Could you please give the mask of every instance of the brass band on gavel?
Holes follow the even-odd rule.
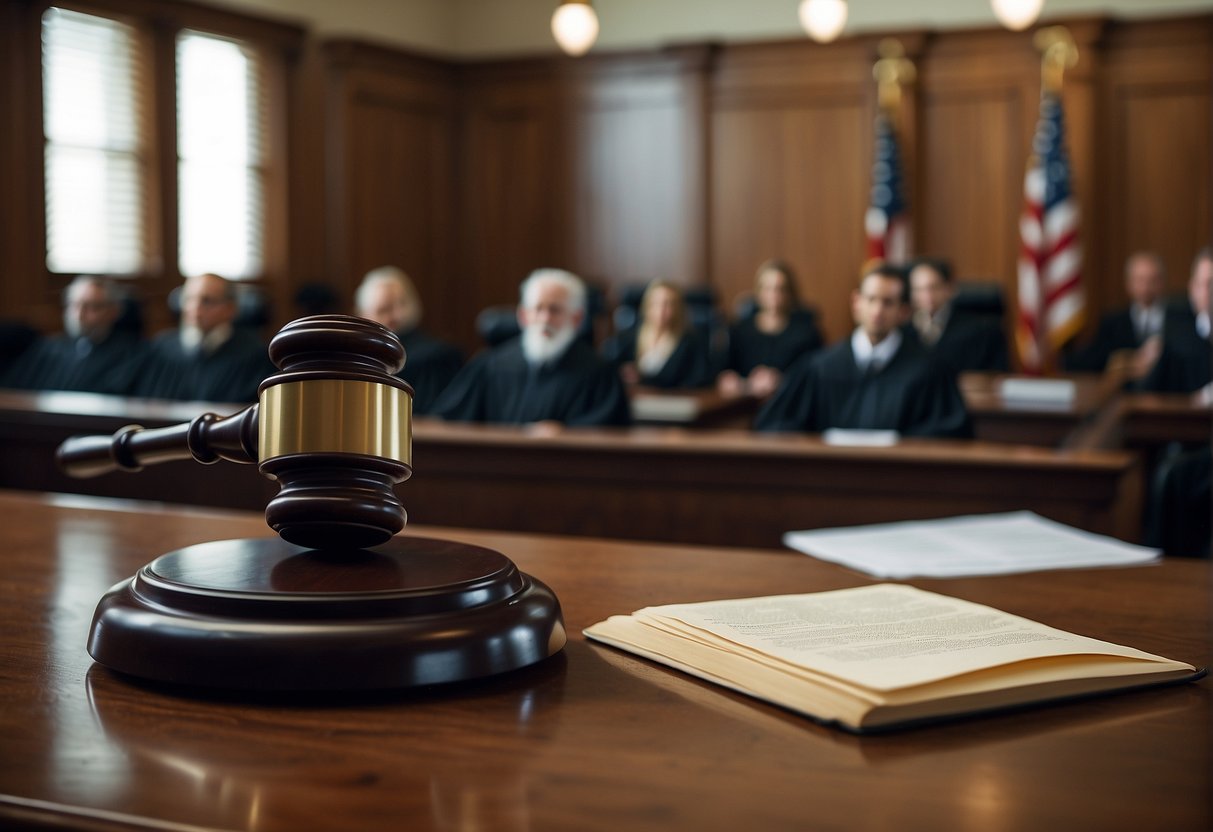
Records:
[[[412,398],[406,390],[387,384],[357,380],[311,379],[267,386],[260,394],[258,463],[282,456],[305,453],[348,453],[391,459],[411,467]]]

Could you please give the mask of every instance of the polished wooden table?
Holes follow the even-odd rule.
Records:
[[[793,553],[723,550],[428,529],[433,534],[496,547],[555,589],[572,638],[563,653],[544,664],[503,677],[438,689],[347,698],[204,698],[132,683],[92,664],[83,647],[94,605],[106,588],[165,550],[222,536],[257,536],[267,532],[259,516],[214,511],[175,511],[140,504],[0,493],[0,633],[0,828],[101,830],[640,830],[900,830],[1207,830],[1212,825],[1209,681],[861,739],[584,640],[579,630],[608,615],[658,603],[839,588],[867,582],[858,574]],[[913,583],[1079,632],[1207,666],[1210,661],[1210,563],[1176,560],[1156,566]]]
[[[747,431],[664,428],[538,430],[534,428],[459,424],[417,418],[413,438],[414,477],[396,488],[414,521],[430,524],[715,545],[776,547],[787,530],[1027,509],[1084,529],[1135,541],[1140,533],[1141,473],[1136,455],[1098,450],[1067,451],[976,441],[908,439],[891,448],[834,447],[811,435],[753,434]],[[86,480],[69,479],[49,463],[59,442],[76,433],[108,433],[133,422],[149,427],[187,420],[208,407],[74,394],[22,394],[0,391],[0,486],[261,510],[278,488],[247,466],[177,462],[147,468],[136,477],[121,472]]]

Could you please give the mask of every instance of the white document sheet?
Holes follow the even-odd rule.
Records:
[[[1125,543],[1110,537],[1088,533],[1025,511],[1002,514],[968,516],[926,521],[912,521],[856,527],[787,532],[782,540],[789,548],[881,578],[952,577],[1006,574],[1056,569],[1138,565],[1159,560],[1160,550]]]
[[[821,436],[824,443],[828,445],[850,447],[891,447],[898,443],[900,436],[898,432],[894,430],[851,429],[831,428],[823,432]]]

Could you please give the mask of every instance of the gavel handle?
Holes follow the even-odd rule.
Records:
[[[149,430],[137,425],[124,427],[111,436],[96,435],[70,438],[62,443],[56,453],[56,459],[61,469],[70,476],[82,478],[97,476],[115,470],[138,471],[144,466],[167,461],[191,458],[207,465],[222,459],[243,463],[254,463],[258,457],[258,405],[254,404],[239,413],[226,417],[205,413],[187,423]]]

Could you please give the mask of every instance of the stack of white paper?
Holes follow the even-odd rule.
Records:
[[[849,447],[891,447],[898,443],[900,436],[898,432],[894,430],[851,429],[832,428],[822,432],[822,439],[825,444],[829,445]]]
[[[1073,380],[1062,379],[1014,378],[1008,378],[1001,381],[998,392],[1004,403],[1009,406],[1029,406],[1034,405],[1063,408],[1073,405],[1078,388]]]
[[[639,422],[657,422],[690,423],[698,416],[700,408],[697,399],[692,396],[637,394],[630,401],[632,420]]]
[[[1026,511],[1003,514],[960,517],[926,521],[912,521],[856,527],[789,532],[782,539],[789,548],[881,578],[950,577],[1004,574],[1054,569],[1136,565],[1156,561],[1161,551],[1082,531]]]

